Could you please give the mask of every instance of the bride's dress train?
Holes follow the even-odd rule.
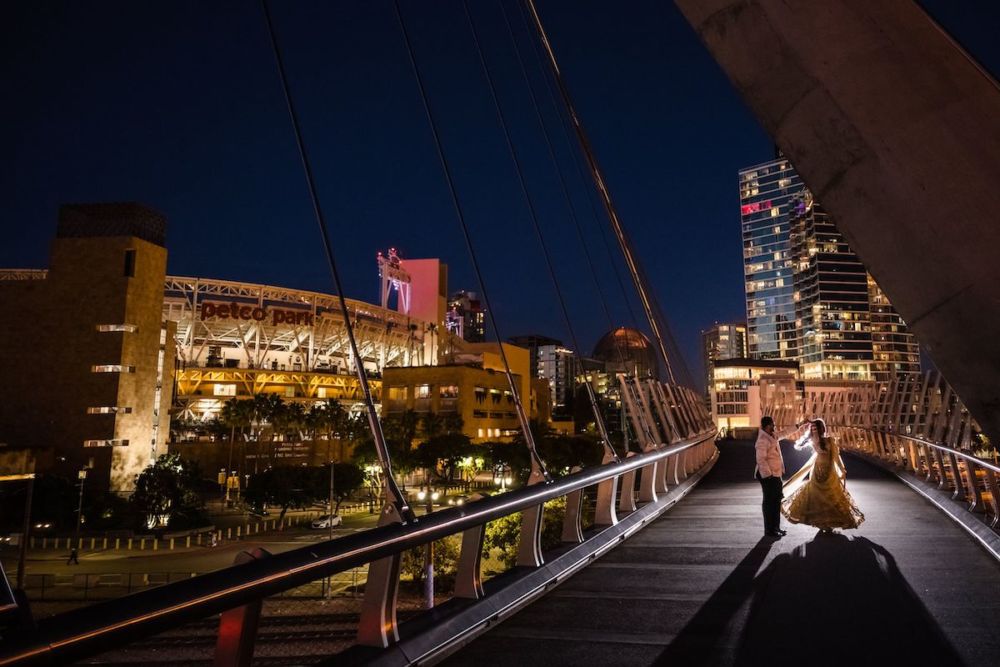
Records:
[[[849,529],[857,528],[864,520],[864,515],[858,508],[847,490],[845,470],[836,442],[831,438],[823,438],[826,444],[825,450],[820,447],[818,442],[810,442],[814,450],[813,458],[785,484],[786,492],[790,491],[781,506],[781,510],[790,523],[801,523],[824,529],[844,528]],[[807,474],[808,482],[802,483]]]

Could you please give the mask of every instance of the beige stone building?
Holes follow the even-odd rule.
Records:
[[[89,482],[121,492],[131,491],[137,473],[165,449],[173,365],[173,331],[161,318],[166,264],[165,217],[137,203],[70,205],[61,207],[48,271],[5,271],[0,282],[0,308],[7,315],[0,330],[0,354],[4,369],[0,389],[0,444],[37,450],[40,471],[53,469],[73,478],[81,467],[90,468]]]
[[[410,409],[420,415],[432,412],[442,414],[457,413],[462,417],[464,433],[477,442],[508,440],[516,434],[520,426],[513,397],[496,343],[467,343],[455,354],[455,362],[431,367],[386,368],[383,377],[383,415],[396,415]],[[528,350],[504,342],[503,347],[515,379],[522,402],[531,419],[549,422],[551,418],[550,392],[546,380],[531,378]]]

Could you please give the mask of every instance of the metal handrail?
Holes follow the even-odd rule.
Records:
[[[994,472],[1000,474],[1000,466],[997,465],[971,454],[944,444],[935,442],[916,436],[901,433],[885,428],[864,427],[853,425],[847,425],[840,428],[850,428],[858,430],[863,430],[895,437],[914,442],[923,445],[929,446],[947,453],[952,454],[974,464],[993,471]]]
[[[321,578],[419,546],[465,530],[640,469],[714,439],[713,429],[662,448],[630,457],[622,461],[595,466],[544,484],[537,484],[426,515],[408,524],[392,524],[293,550],[69,612],[40,621],[36,629],[0,648],[0,665],[50,663],[63,664],[188,622],[244,605]]]

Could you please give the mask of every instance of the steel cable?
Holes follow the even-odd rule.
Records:
[[[454,181],[450,165],[445,154],[437,123],[429,103],[424,84],[415,56],[398,0],[393,0],[394,8],[401,30],[411,66],[419,91],[422,104],[430,127],[438,157],[443,169],[451,200],[460,224],[490,323],[498,340],[499,353],[512,393],[518,417],[533,464],[546,481],[552,480],[538,452],[528,417],[510,367],[502,339],[490,301],[470,232]]]

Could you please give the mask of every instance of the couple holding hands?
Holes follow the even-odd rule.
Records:
[[[804,422],[795,433],[795,448],[800,450],[809,447],[814,451],[808,462],[788,480],[783,482],[784,464],[772,417],[764,416],[755,446],[756,460],[755,478],[760,482],[763,493],[763,511],[765,535],[777,538],[784,536],[786,532],[780,528],[780,514],[784,514],[790,522],[811,525],[828,534],[835,528],[850,529],[857,528],[864,520],[864,516],[855,504],[846,488],[846,471],[835,439],[827,435],[826,423],[821,419]]]

